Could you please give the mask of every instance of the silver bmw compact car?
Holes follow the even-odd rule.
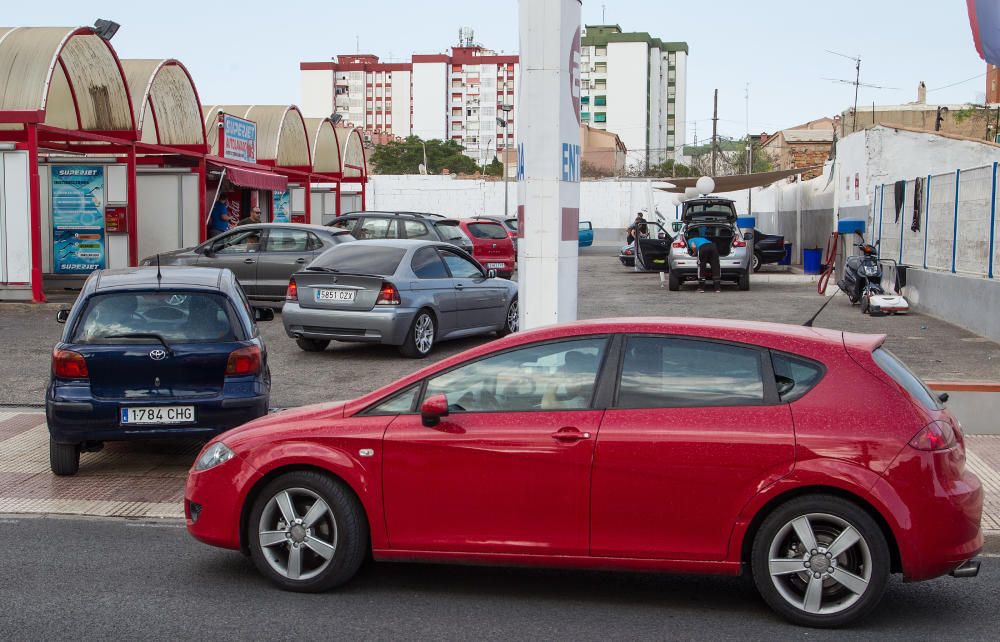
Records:
[[[396,345],[405,357],[424,358],[438,341],[490,333],[505,335],[518,330],[518,296],[516,283],[495,277],[465,252],[453,245],[440,242],[389,239],[339,245],[325,252],[290,279],[282,315],[285,331],[305,351],[324,351],[331,340]]]

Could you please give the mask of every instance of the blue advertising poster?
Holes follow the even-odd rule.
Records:
[[[256,150],[257,128],[256,123],[227,114],[224,114],[223,131],[224,144],[223,157],[252,163],[256,163]]]
[[[52,167],[51,192],[53,235],[53,267],[56,274],[86,274],[106,266],[104,219],[105,179],[103,166],[56,165]]]
[[[290,222],[289,191],[273,191],[272,223],[286,223]]]

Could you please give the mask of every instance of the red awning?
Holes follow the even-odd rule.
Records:
[[[240,187],[273,191],[287,191],[288,179],[284,176],[267,171],[253,170],[224,163],[220,163],[213,160],[209,164],[223,169],[225,178],[230,182]]]

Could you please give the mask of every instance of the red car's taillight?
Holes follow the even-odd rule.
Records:
[[[286,301],[296,302],[298,301],[297,290],[297,285],[294,277],[290,279],[286,292]]]
[[[951,425],[945,421],[938,420],[931,423],[922,429],[910,440],[909,445],[916,449],[926,451],[935,451],[948,449],[956,445],[956,435]]]
[[[238,349],[230,353],[227,363],[226,370],[226,376],[239,376],[256,374],[260,371],[261,365],[261,351],[259,347],[254,345]]]
[[[79,353],[67,350],[60,350],[58,349],[53,352],[52,361],[52,370],[55,377],[65,379],[85,379],[89,378],[89,373],[85,358]]]
[[[401,300],[399,292],[392,283],[385,282],[383,284],[376,301],[376,305],[401,305]]]

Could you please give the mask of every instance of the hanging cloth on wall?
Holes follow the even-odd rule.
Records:
[[[895,215],[894,222],[898,223],[903,209],[903,203],[905,196],[905,192],[906,180],[900,180],[895,183]]]
[[[914,204],[912,220],[910,228],[912,232],[919,232],[921,223],[920,218],[924,196],[924,192],[926,179],[922,177],[917,177],[914,182],[915,183],[914,192]]]

